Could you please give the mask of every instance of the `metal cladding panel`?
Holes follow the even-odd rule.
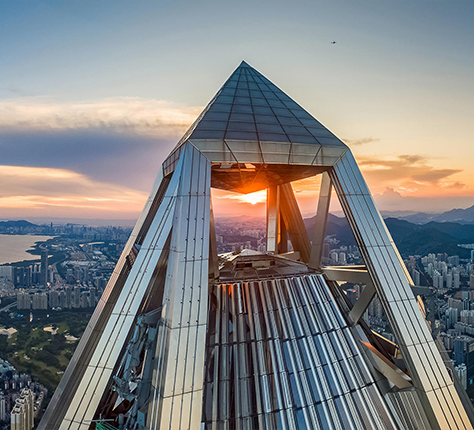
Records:
[[[201,420],[205,338],[207,323],[207,311],[209,268],[210,200],[210,177],[211,167],[208,159],[191,145],[187,145],[181,155],[184,167],[180,180],[173,220],[173,226],[164,291],[162,314],[155,358],[155,367],[151,395],[154,400],[150,401],[147,428],[152,429],[193,429],[200,425]]]
[[[388,407],[380,393],[360,353],[350,329],[339,311],[323,277],[319,274],[262,281],[242,282],[214,285],[211,291],[209,325],[207,336],[206,373],[203,412],[204,429],[236,428],[245,429],[386,429],[397,428]]]
[[[411,290],[412,281],[404,267],[403,263],[383,220],[375,206],[369,190],[351,152],[347,151],[330,172],[331,178],[335,186],[340,201],[366,263],[367,267],[395,334],[403,356],[415,385],[420,392],[420,396],[432,425],[444,429],[468,429],[472,428],[437,348],[436,348]]]
[[[118,298],[116,299],[111,313],[90,359],[87,365],[87,369],[65,415],[65,419],[69,420],[71,424],[87,422],[92,419],[99,403],[110,381],[112,371],[117,364],[121,353],[127,341],[140,304],[144,297],[149,286],[152,274],[161,256],[166,240],[170,233],[171,229],[182,164],[178,162],[176,170],[147,233],[143,243]]]
[[[126,260],[139,235],[143,230],[145,221],[149,214],[154,202],[160,198],[159,194],[160,188],[163,184],[163,172],[161,168],[146,203],[127,242],[120,258],[94,312],[74,354],[38,427],[39,430],[55,430],[64,428],[65,424],[60,424],[82,380],[89,361],[92,354],[95,350],[117,299],[121,292],[124,285],[121,281],[121,277],[127,270]]]

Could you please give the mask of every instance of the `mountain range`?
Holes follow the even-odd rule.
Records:
[[[417,224],[425,224],[433,221],[442,223],[447,222],[455,222],[461,224],[474,224],[474,205],[466,209],[454,209],[441,213],[426,213],[422,212],[414,213],[398,212],[383,213],[384,217],[393,217],[405,220]]]
[[[446,253],[449,255],[458,255],[462,258],[469,258],[471,253],[469,249],[459,247],[458,244],[463,244],[474,243],[474,224],[464,224],[452,222],[442,222],[430,221],[423,224],[417,224],[403,219],[393,218],[386,218],[385,222],[400,252],[403,256],[414,255],[426,255],[429,253]],[[355,244],[355,240],[346,218],[338,217],[329,213],[326,235],[335,237],[341,244],[348,245]],[[313,234],[315,217],[304,219],[309,234],[311,239]]]

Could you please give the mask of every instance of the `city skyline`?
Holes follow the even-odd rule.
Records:
[[[473,129],[469,116],[474,102],[472,91],[472,42],[474,34],[468,17],[474,12],[474,4],[466,2],[379,3],[366,1],[355,5],[345,0],[331,4],[321,2],[275,3],[243,4],[221,6],[213,1],[200,6],[199,20],[195,19],[197,5],[189,3],[152,5],[148,3],[104,2],[88,7],[54,1],[26,6],[21,2],[3,1],[0,7],[5,42],[0,49],[2,56],[0,99],[0,145],[2,149],[0,219],[36,217],[134,219],[140,211],[161,162],[213,94],[216,82],[222,82],[243,58],[264,75],[272,71],[272,80],[283,90],[293,94],[308,111],[350,146],[381,210],[441,212],[457,207],[464,208],[474,205],[474,178],[471,167],[474,151],[469,132]],[[263,213],[263,205],[251,205],[234,196],[217,192],[214,197],[216,214]],[[318,192],[318,183],[310,179],[294,185],[303,214],[312,215],[316,209],[309,203]]]

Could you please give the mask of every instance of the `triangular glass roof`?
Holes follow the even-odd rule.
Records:
[[[247,193],[316,175],[332,167],[347,150],[347,146],[305,110],[260,73],[243,61],[221,88],[185,134],[163,164],[164,174],[170,174],[174,169],[184,143],[189,142],[199,150],[213,164],[212,187]]]
[[[340,140],[304,109],[264,76],[244,61],[238,67],[232,74],[195,122],[183,137],[178,145],[187,140],[202,140],[259,141],[340,146],[346,145]]]

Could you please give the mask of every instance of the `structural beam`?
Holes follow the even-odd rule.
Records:
[[[365,311],[370,304],[376,294],[375,285],[371,282],[367,283],[362,293],[354,305],[349,314],[349,317],[354,325],[357,324],[360,319],[363,315]]]
[[[219,276],[219,266],[218,259],[217,244],[215,228],[215,224],[213,212],[212,200],[211,198],[210,207],[210,234],[209,257],[209,279],[217,279]]]
[[[295,251],[299,251],[303,262],[308,263],[310,258],[311,247],[307,231],[292,188],[291,183],[287,183],[280,186],[280,201],[281,213],[291,241]]]
[[[131,254],[136,243],[142,243],[143,238],[147,235],[156,212],[167,192],[169,184],[169,178],[163,176],[163,169],[160,169],[159,174],[148,199],[140,216],[126,244],[121,256],[92,316],[85,330],[70,362],[38,427],[39,430],[57,430],[62,424],[66,413],[84,377],[88,364],[97,348],[100,340],[112,314],[115,305],[122,293],[131,270],[128,266],[127,259]]]
[[[308,266],[315,269],[319,269],[321,265],[321,259],[323,251],[325,235],[332,191],[332,184],[331,179],[328,173],[324,172],[322,175],[318,205],[314,228],[310,259]]]
[[[267,208],[266,206],[267,214],[267,252],[278,253],[278,248],[280,232],[280,219],[279,196],[279,191],[278,186],[273,186],[267,189]]]
[[[380,214],[376,208],[373,199],[352,153],[348,150],[335,165],[330,174],[342,207],[353,232],[357,243],[396,338],[414,385],[417,390],[433,429],[473,429],[444,363],[423,318],[411,289],[413,283]]]

